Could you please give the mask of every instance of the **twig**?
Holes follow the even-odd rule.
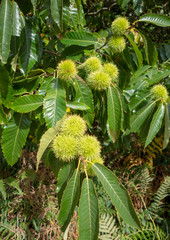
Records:
[[[93,16],[98,14],[103,11],[110,11],[113,6],[116,5],[117,5],[117,3],[113,3],[110,7],[104,7],[99,10],[95,12],[89,12],[88,14],[88,11],[85,15],[89,16]]]
[[[45,49],[43,49],[43,52],[56,56],[58,56],[58,57],[62,55],[59,54]]]
[[[81,76],[76,75],[76,78],[80,81],[87,86],[86,82],[80,77]]]
[[[99,51],[101,49],[105,46],[106,46],[107,42],[105,42],[102,46],[96,49],[96,51]]]
[[[45,49],[43,49],[43,52],[47,53],[54,56],[61,57],[62,57],[62,55],[55,52],[50,51]],[[77,61],[73,61],[76,63],[80,65],[81,63]]]

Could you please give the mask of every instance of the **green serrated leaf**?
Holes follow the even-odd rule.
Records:
[[[50,82],[47,88],[47,93],[45,99],[44,97],[43,110],[44,116],[48,128],[55,126],[57,121],[58,121],[65,115],[66,111],[66,93],[64,88],[60,79],[52,79],[54,80]]]
[[[66,46],[62,52],[61,55],[65,57],[69,55],[70,56],[75,56],[81,54],[86,50],[90,50],[94,48],[94,46],[92,45],[84,47],[82,46],[72,45],[68,45],[70,46]]]
[[[159,81],[163,79],[169,75],[170,75],[170,70],[166,69],[164,69],[164,70],[155,74],[154,75],[154,76],[147,80],[147,86],[150,86],[154,84],[159,82]]]
[[[74,172],[73,176],[70,179],[64,192],[61,203],[60,210],[58,216],[58,220],[59,224],[61,227],[62,231],[66,231],[65,230],[67,227],[74,212],[74,210],[79,198],[79,194],[80,182],[79,171],[77,168]]]
[[[25,95],[27,96],[22,96],[16,99],[13,104],[12,109],[13,109],[18,112],[23,113],[27,113],[32,111],[36,109],[42,105],[43,101],[43,96],[37,95]]]
[[[70,179],[73,174],[74,170],[75,170],[75,166],[74,162],[71,162],[67,163],[60,169],[57,180],[58,184],[57,182],[57,194],[59,206],[60,208],[61,201],[63,194],[64,191],[67,185],[68,180]]]
[[[33,24],[26,20],[25,25],[23,32],[24,40],[20,49],[19,56],[19,65],[20,69],[24,76],[27,75],[27,74],[38,60],[39,54],[39,36],[37,30],[33,25]]]
[[[5,63],[6,65],[10,49],[10,44],[12,32],[12,23],[11,25],[12,19],[12,8],[10,0],[2,0],[2,2],[0,8],[0,59],[4,65]]]
[[[111,86],[108,90],[108,120],[110,133],[112,137],[114,143],[116,141],[119,135],[121,126],[122,109],[122,107],[119,96],[115,88],[116,87]]]
[[[18,37],[20,37],[23,26],[21,23],[21,13],[18,5],[14,0],[12,3],[12,9],[13,7],[12,11],[13,15],[12,13],[12,35]]]
[[[87,122],[90,127],[93,122],[94,118],[94,107],[93,95],[91,91],[88,86],[87,86],[85,82],[80,81],[79,79],[75,79],[74,86],[75,87],[76,95],[74,101],[82,103],[88,106],[90,109],[83,112],[84,116],[84,118]]]
[[[133,227],[140,229],[141,229],[141,224],[137,215],[135,211],[127,190],[123,187],[118,179],[115,175],[115,174],[105,167],[97,163],[92,166],[92,167],[97,176],[101,182],[105,190],[110,197],[112,201],[112,202],[119,214],[123,219],[126,223]]]
[[[51,77],[45,78],[45,81],[41,83],[41,85],[38,91],[37,92],[38,96],[39,95],[45,96],[47,91],[48,84],[53,80],[53,76],[49,76]]]
[[[70,1],[68,0],[62,1],[64,0],[51,0],[51,14],[54,20],[60,29],[62,33],[66,29],[69,23],[70,17],[70,8],[69,10],[70,5]]]
[[[132,115],[131,122],[131,129],[126,131],[125,134],[126,135],[127,135],[131,132],[138,132],[140,129],[142,125],[146,120],[150,114],[151,114],[155,107],[156,103],[156,101],[149,103],[141,109]]]
[[[44,134],[41,138],[39,148],[37,154],[37,163],[36,167],[38,171],[38,169],[39,163],[45,151],[49,145],[52,141],[59,131],[61,122],[59,121],[56,125],[56,126],[49,128]]]
[[[161,127],[163,119],[165,112],[165,104],[164,106],[161,102],[159,105],[159,106],[152,119],[149,130],[146,140],[145,144],[145,148],[148,144],[150,144],[153,139],[158,132]]]
[[[67,102],[66,106],[69,108],[77,110],[83,110],[81,111],[86,110],[90,109],[91,108],[84,103],[78,102],[73,101],[75,102]]]
[[[141,68],[143,63],[143,59],[142,54],[135,42],[134,43],[133,39],[129,33],[129,35],[125,34],[125,35],[128,39],[132,45],[133,48],[135,52],[138,62],[138,69],[140,69]]]
[[[129,106],[131,111],[136,108],[144,101],[152,95],[150,91],[150,90],[143,91],[144,90],[134,93],[130,99],[130,103]]]
[[[169,142],[170,134],[170,116],[169,118],[170,114],[170,111],[168,103],[166,103],[165,106],[165,123],[164,136],[164,140],[163,149],[164,149],[168,146]]]
[[[22,76],[16,77],[17,78],[13,79],[13,83],[19,84],[22,83],[26,84],[31,82],[37,79],[37,78],[42,76],[44,72],[42,69],[35,69],[37,70],[32,70],[28,73],[27,77]],[[47,83],[48,85],[48,80]]]
[[[142,76],[143,79],[146,78],[144,74],[144,77],[143,74],[152,66],[145,65],[147,66],[142,66],[141,69],[137,70],[133,75],[130,80],[130,83],[131,85],[137,82],[138,80],[139,82],[139,78],[140,80]]]
[[[31,0],[32,6],[33,4],[33,8],[34,16],[36,11],[37,0]]]
[[[27,135],[28,135],[31,121],[29,119],[26,114],[21,114],[15,113],[13,117],[9,122],[9,123],[4,129],[2,135],[2,149],[4,154],[7,161],[11,166],[15,164],[20,156],[22,151],[22,149],[26,141]]]
[[[139,33],[142,37],[144,44],[145,49],[145,53],[147,61],[148,64],[152,66],[154,66],[156,63],[158,59],[158,55],[156,47],[148,36],[144,33],[140,31],[139,32]]]
[[[170,17],[165,15],[157,14],[150,13],[152,14],[148,14],[142,15],[138,21],[142,22],[146,22],[154,24],[158,26],[165,27],[169,27],[170,25]]]
[[[11,81],[9,77],[8,73],[4,67],[0,65],[0,96],[1,96],[3,100],[7,100],[10,97],[11,93],[10,89],[11,87]],[[4,102],[3,103],[4,105]]]
[[[94,188],[93,183],[91,179],[85,178],[83,181],[81,194],[79,206],[79,236],[80,240],[96,240],[98,239],[99,225],[99,215],[98,202]]]
[[[84,46],[84,47],[97,44],[98,43],[98,39],[91,33],[75,31],[71,31],[66,34],[65,38],[62,39],[61,42],[66,45],[73,45]]]
[[[7,124],[5,123],[7,123],[7,118],[5,112],[4,112],[2,104],[0,104],[0,124],[3,123]]]
[[[117,95],[119,99],[121,106],[121,129],[123,132],[126,128],[130,128],[130,111],[127,99],[125,97],[122,93],[120,89],[117,87],[116,86]]]

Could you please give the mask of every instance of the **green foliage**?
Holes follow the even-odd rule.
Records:
[[[4,62],[4,65],[7,61],[10,49],[10,43],[12,32],[12,26],[11,22],[12,18],[11,17],[12,13],[12,9],[11,2],[8,0],[4,0],[1,5],[0,12],[0,19],[1,23],[0,30],[0,58],[3,64]]]
[[[167,79],[170,72],[168,62],[162,64],[162,54],[158,53],[158,47],[145,32],[144,22],[154,24],[159,27],[169,27],[169,17],[162,14],[147,13],[139,17],[135,17],[136,21],[129,22],[128,18],[120,17],[106,22],[106,30],[94,31],[97,27],[92,24],[85,24],[93,15],[104,12],[104,1],[99,5],[99,1],[94,1],[99,8],[95,14],[91,14],[87,9],[86,1],[63,1],[57,0],[37,1],[31,0],[28,9],[25,9],[25,2],[18,5],[15,1],[2,0],[0,7],[0,65],[0,126],[2,151],[8,164],[14,166],[20,158],[24,146],[30,137],[38,149],[37,158],[37,172],[41,159],[51,168],[57,178],[59,210],[58,219],[61,230],[66,231],[77,205],[79,214],[79,239],[98,239],[99,227],[99,217],[98,200],[93,183],[93,176],[96,174],[121,218],[134,228],[140,229],[141,225],[129,195],[127,191],[115,175],[107,168],[102,166],[103,162],[100,145],[94,136],[90,136],[94,129],[102,129],[103,136],[98,136],[102,143],[112,141],[114,148],[126,142],[131,133],[137,133],[145,147],[150,144],[156,135],[164,131],[164,148],[168,146],[169,132],[168,93],[164,98],[157,92],[153,91],[155,84],[161,84],[169,90]],[[135,1],[120,0],[113,3],[126,14],[128,6],[140,15],[147,3]],[[6,185],[16,188],[18,192],[22,194],[19,184],[12,177],[0,179],[0,190],[4,199],[8,198],[5,189]],[[8,235],[6,223],[0,229],[2,237],[10,238],[15,236],[15,230]],[[112,236],[111,227],[115,222],[110,218],[103,218],[110,234]],[[153,237],[152,229],[147,236],[147,228],[145,232],[135,232],[132,240],[135,235],[141,239],[142,234],[149,238]],[[75,115],[81,120],[66,124],[67,115]],[[88,135],[84,136],[86,129],[85,120],[88,127]],[[51,150],[51,145],[53,145],[55,156]],[[110,13],[112,7],[106,6]],[[9,230],[13,228],[12,221]],[[115,16],[120,15],[115,11]],[[73,129],[73,124],[78,127]]]
[[[57,79],[54,79],[54,80],[50,82],[47,88],[47,93],[44,99],[43,110],[44,117],[48,128],[55,126],[57,121],[58,121],[62,118],[66,111],[66,104],[65,102],[66,94],[65,90],[62,85],[61,80]]]
[[[107,193],[110,197],[112,201],[112,202],[115,206],[116,209],[120,215],[130,226],[135,227],[139,229],[141,228],[140,222],[133,207],[133,206],[127,191],[123,186],[121,186],[116,176],[108,169],[101,165],[97,163],[93,165],[93,169],[101,182]]]
[[[163,200],[170,195],[170,178],[167,176],[164,181],[161,185],[158,190],[153,197],[153,201],[149,209],[149,210],[155,219],[157,216],[157,212],[158,214],[159,209],[164,207],[164,203],[163,205],[162,200]]]
[[[57,134],[59,130],[60,124],[62,123],[58,122],[58,124],[54,127],[48,129],[44,134],[41,139],[40,144],[37,155],[37,169],[40,161],[40,160],[44,153],[47,148],[52,141],[53,139]]]
[[[146,14],[142,16],[139,19],[139,21],[143,22],[147,22],[163,27],[169,27],[170,25],[170,17],[159,14]]]
[[[15,101],[14,102],[12,108],[14,110],[17,112],[23,113],[27,113],[36,109],[41,106],[43,101],[43,97],[41,96],[31,95],[29,96],[24,96],[20,97]]]
[[[0,191],[4,199],[6,200],[6,192],[3,180],[0,180]]]
[[[77,204],[79,197],[80,186],[79,172],[77,168],[74,172],[73,176],[70,179],[67,185],[63,194],[61,203],[60,210],[58,216],[58,220],[62,230],[65,231],[71,219],[74,212],[75,207]]]
[[[4,130],[2,136],[2,149],[4,153],[5,157],[7,161],[11,166],[15,164],[20,156],[24,145],[29,132],[30,124],[31,123],[28,116],[24,114],[21,114],[15,113],[13,117],[14,118],[10,120],[8,125]]]
[[[149,240],[155,239],[159,239],[161,240],[165,239],[166,235],[164,231],[162,230],[157,226],[157,232],[156,232],[154,227],[152,223],[148,223],[145,228],[141,231],[133,232],[127,236],[125,237],[124,238],[124,239],[133,240],[139,239],[140,240],[148,239]],[[157,233],[158,231],[159,237],[160,238],[158,238]]]
[[[99,230],[100,234],[99,239],[104,240],[110,240],[114,239],[116,240],[120,239],[121,236],[120,236],[118,227],[116,226],[115,221],[116,221],[114,217],[106,214],[100,217],[100,221]]]
[[[85,240],[85,239],[89,240],[94,239],[92,240],[97,240],[98,238],[99,221],[98,202],[95,192],[92,180],[87,178],[86,177],[83,181],[82,188],[81,197],[80,195],[79,215],[79,235],[80,239]]]
[[[0,223],[0,235],[1,239],[11,239],[12,236],[13,239],[17,239],[21,240],[25,238],[26,236],[26,232],[24,228],[25,228],[24,224],[21,224],[23,228],[23,229],[18,227],[17,224],[18,223],[14,220],[9,221],[11,222],[6,221],[2,223]]]

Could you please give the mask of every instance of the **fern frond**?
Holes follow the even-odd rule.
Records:
[[[15,220],[11,220],[9,223],[6,219],[3,223],[1,221],[0,224],[0,240],[16,239],[19,240],[17,239],[22,239],[24,240],[26,236],[25,237],[24,229],[20,229],[17,225],[17,221]]]
[[[139,192],[144,196],[146,193],[148,189],[151,182],[152,182],[153,178],[150,174],[150,173],[147,167],[141,169],[139,169],[135,176],[132,180],[132,181],[136,186]]]
[[[157,233],[159,236],[159,240],[165,240],[166,238],[166,233],[158,226],[156,226],[157,232],[156,234],[156,232],[152,222],[149,222],[143,230],[138,230],[140,231],[133,232],[130,234],[129,234],[122,239],[125,240],[158,240],[158,238]]]
[[[0,223],[0,239],[9,239],[9,237],[11,237],[15,235],[16,234],[14,230],[12,225],[6,221],[4,223]]]
[[[161,206],[162,208],[162,200],[167,197],[170,196],[170,177],[169,176],[165,177],[165,180],[161,185],[156,193],[153,198],[153,202],[150,207],[149,210],[154,217],[155,219],[158,210],[159,210]]]
[[[100,234],[99,239],[102,240],[119,240],[121,236],[118,230],[120,229],[115,225],[115,221],[116,221],[113,216],[107,215],[109,214],[105,214],[101,216],[99,224],[99,230]]]

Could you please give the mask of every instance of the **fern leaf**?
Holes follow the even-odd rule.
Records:
[[[129,234],[122,239],[125,240],[157,240],[158,238],[158,234],[159,236],[159,240],[164,240],[166,239],[166,235],[164,231],[160,228],[158,227],[160,226],[156,226],[157,232],[156,232],[154,227],[152,223],[150,222],[148,223],[147,223],[145,228],[142,230],[141,230],[134,232],[134,231],[130,234]]]
[[[151,213],[152,214],[153,214],[155,219],[156,215],[156,214],[160,207],[162,207],[162,200],[170,195],[170,178],[168,175],[166,178],[165,176],[165,181],[162,183],[157,192],[154,196],[153,199],[153,203],[151,205],[150,209],[149,209]]]
[[[107,214],[105,214],[101,216],[99,226],[100,235],[99,238],[101,240],[110,240],[115,239],[113,240],[118,240],[120,239],[120,235],[118,231],[118,227],[115,224],[115,219],[113,218],[114,217]]]

